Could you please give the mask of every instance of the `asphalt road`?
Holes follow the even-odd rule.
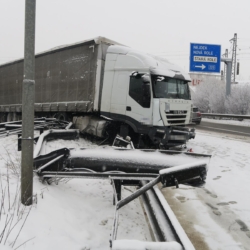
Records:
[[[213,185],[213,181],[215,182],[219,181],[218,177],[226,178],[227,174],[231,171],[227,164],[225,170],[221,170],[221,176],[213,176],[216,178],[210,178],[209,186],[197,187],[182,185],[177,189],[173,188],[166,188],[161,190],[187,235],[197,250],[232,249],[241,249],[250,250],[249,245],[249,237],[238,225],[240,209],[238,214],[232,211],[229,205],[223,206],[224,198],[217,193]],[[216,123],[212,121],[201,121],[201,125],[192,125],[196,130],[202,133],[204,130],[206,136],[210,135],[215,138],[226,138],[229,140],[237,140],[250,142],[250,127],[227,124]],[[212,143],[200,142],[199,146],[208,152],[208,150],[214,151],[213,155],[217,157],[217,161],[231,156],[225,152],[226,146],[224,146],[225,149],[218,150],[214,148]],[[223,237],[219,236],[221,231],[221,235],[228,234],[236,243],[227,243],[223,242]],[[240,163],[243,172],[244,160],[235,159],[237,160],[231,164],[233,169],[235,163],[236,164]],[[204,219],[200,221],[201,211],[205,212]],[[212,238],[213,233],[218,234],[213,241]],[[200,212],[194,212],[195,205]],[[219,225],[220,231],[215,226],[213,229],[213,225]],[[221,161],[219,161],[216,167],[222,167],[220,166]],[[210,223],[207,216],[209,216],[212,222]],[[239,159],[244,159],[240,155]],[[196,143],[194,138],[193,144]],[[207,224],[212,225],[210,228]],[[230,152],[232,153],[232,148]]]
[[[250,125],[249,127],[240,125],[224,124],[211,122],[202,120],[200,124],[201,125],[195,125],[195,128],[198,130],[203,130],[216,132],[220,133],[233,134],[237,135],[246,136],[250,137]]]

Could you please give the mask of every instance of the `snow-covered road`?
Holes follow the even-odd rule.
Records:
[[[212,154],[207,178],[205,187],[197,188],[182,185],[179,189],[172,188],[163,190],[165,196],[172,207],[184,228],[197,249],[250,249],[250,187],[249,183],[250,175],[250,138],[245,137],[220,134],[209,132],[197,132],[196,139],[188,142],[187,146],[192,149],[194,153],[203,153]]]

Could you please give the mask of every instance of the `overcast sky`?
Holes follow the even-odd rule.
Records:
[[[163,56],[188,71],[189,67],[189,61],[190,43],[197,43],[218,44],[222,46],[222,55],[227,48],[231,52],[232,45],[229,41],[237,32],[238,38],[237,58],[241,65],[239,79],[250,80],[250,0],[125,0],[37,0],[36,13],[36,52],[40,52],[60,45],[73,43],[99,36],[104,36],[133,48],[153,54]],[[14,59],[23,57],[24,51],[24,26],[25,0],[0,0],[0,64]]]

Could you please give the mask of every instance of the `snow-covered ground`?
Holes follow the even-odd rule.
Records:
[[[200,188],[182,185],[179,189],[172,188],[163,190],[165,196],[172,207],[188,235],[194,243],[197,249],[250,249],[250,195],[249,197],[250,187],[249,183],[250,175],[250,159],[249,155],[250,149],[250,138],[244,137],[227,135],[208,132],[197,132],[195,140],[190,140],[187,145],[189,149],[196,153],[200,153],[211,154],[212,156],[209,166],[208,174],[205,186]],[[197,235],[197,230],[199,233],[198,237],[202,238],[197,240],[193,235]],[[202,240],[207,244],[200,244]]]
[[[113,204],[113,190],[108,180],[98,180],[74,179],[67,182],[61,182],[57,185],[53,184],[49,186],[41,183],[36,175],[34,178],[34,187],[33,191],[37,201],[30,207],[23,208],[19,201],[19,180],[20,152],[16,152],[17,146],[17,136],[11,136],[0,140],[0,174],[1,178],[0,193],[0,208],[1,214],[0,223],[0,249],[12,249],[8,246],[14,246],[13,249],[24,243],[26,244],[17,249],[37,249],[35,250],[54,249],[66,250],[71,249],[88,250],[98,249],[109,249],[109,241],[112,230],[113,220],[115,210]],[[133,201],[121,209],[119,213],[119,223],[117,239],[130,239],[146,241],[151,241],[151,237],[138,199]],[[56,142],[51,142],[47,144],[43,153],[47,153],[61,147],[97,147],[83,139],[76,141],[67,141],[59,140]],[[134,188],[126,187],[122,189],[122,196],[124,197],[134,192]],[[6,224],[7,224],[3,239],[1,236]],[[14,202],[16,196],[16,202]]]
[[[57,185],[53,184],[50,186],[40,183],[38,177],[34,175],[34,192],[37,201],[30,207],[23,208],[19,202],[19,182],[20,152],[17,152],[17,136],[11,136],[0,140],[0,209],[1,213],[0,224],[0,249],[9,249],[14,244],[13,250],[24,243],[19,249],[92,249],[108,249],[114,213],[114,207],[112,203],[112,188],[109,181],[78,179],[67,182],[61,182]],[[250,249],[249,229],[250,225],[250,185],[248,185],[250,176],[250,139],[237,136],[232,137],[209,132],[198,132],[196,138],[188,143],[188,149],[192,148],[193,152],[212,154],[206,183],[205,187],[195,188],[190,186],[180,185],[180,189],[172,188],[165,188],[163,192],[190,238],[194,243],[197,249]],[[138,199],[121,209],[119,220],[118,239],[134,239],[146,241],[152,240]],[[59,140],[55,143],[49,142],[44,153],[47,153],[59,147],[96,147],[95,145],[82,139],[78,141],[67,141]],[[133,189],[125,187],[122,191],[123,197],[130,194]],[[6,224],[8,224],[2,239],[2,233]]]

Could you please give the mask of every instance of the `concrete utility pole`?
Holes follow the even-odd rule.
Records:
[[[33,196],[33,155],[34,121],[34,108],[35,86],[35,45],[35,18],[36,0],[26,0],[25,7],[25,35],[24,70],[24,76],[22,92],[22,149],[21,172],[21,200],[22,204],[27,205],[31,205]]]
[[[226,81],[227,70],[227,66],[225,62],[224,67],[224,78]],[[228,49],[225,50],[224,58],[228,58]]]
[[[226,96],[228,97],[231,93],[231,83],[232,67],[232,59],[226,58],[221,58],[221,62],[224,62],[226,66],[227,70],[226,68]]]
[[[231,41],[229,42],[233,42],[232,57],[232,69],[231,78],[231,82],[235,83],[235,79],[236,63],[236,59],[237,43],[237,33],[235,33],[233,38],[229,40]]]

